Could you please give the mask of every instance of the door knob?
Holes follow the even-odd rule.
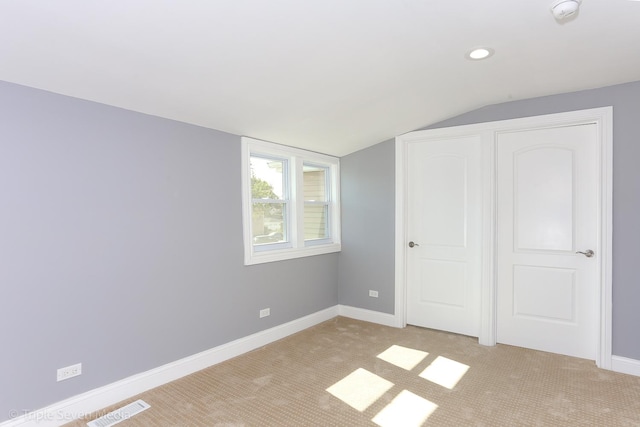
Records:
[[[409,247],[412,248],[415,246],[419,246],[419,244],[415,243],[412,241],[411,240],[408,244]]]
[[[589,249],[584,252],[580,251],[575,252],[578,254],[582,254],[589,258],[594,256],[594,251],[590,249]]]

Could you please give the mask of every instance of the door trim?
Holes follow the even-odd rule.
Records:
[[[598,238],[597,242],[599,289],[598,299],[599,325],[596,354],[597,367],[612,370],[612,195],[613,107],[598,108],[562,113],[412,132],[396,137],[395,142],[395,176],[396,180],[395,197],[395,301],[394,327],[406,327],[407,247],[407,215],[408,173],[407,150],[409,144],[424,141],[475,135],[480,135],[483,142],[483,163],[487,166],[483,172],[483,245],[480,334],[478,343],[491,346],[496,344],[496,240],[496,168],[497,134],[503,132],[585,124],[596,124],[599,133],[597,154],[599,186],[597,190],[599,211],[597,220],[598,226]]]

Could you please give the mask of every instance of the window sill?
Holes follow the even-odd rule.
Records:
[[[252,265],[273,262],[312,256],[333,253],[341,251],[341,243],[332,243],[334,244],[309,246],[302,248],[291,248],[279,250],[261,251],[254,251],[251,247],[251,253],[245,253],[245,265]]]

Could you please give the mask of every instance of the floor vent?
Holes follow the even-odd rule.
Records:
[[[109,427],[126,420],[150,407],[151,406],[142,400],[138,400],[107,414],[86,424],[89,427]]]

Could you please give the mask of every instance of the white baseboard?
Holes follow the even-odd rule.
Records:
[[[350,306],[340,305],[338,307],[338,315],[364,321],[366,321],[392,327],[397,327],[395,315]]]
[[[340,309],[337,305],[281,325],[274,327],[179,360],[124,379],[73,397],[44,408],[1,423],[0,427],[56,427],[129,398],[150,389],[162,385],[260,347],[338,316]]]
[[[616,372],[628,374],[636,376],[640,376],[640,360],[638,360],[612,355],[612,364],[611,369]]]

